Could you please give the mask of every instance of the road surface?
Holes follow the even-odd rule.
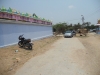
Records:
[[[80,51],[82,51],[86,50],[82,43],[77,39],[79,38],[75,38],[76,37],[72,38],[62,38],[56,42],[52,45],[50,50],[49,50],[43,54],[39,55],[35,57],[34,57],[24,64],[23,67],[22,67],[14,74],[17,75],[90,75],[89,72],[88,73],[84,67],[83,69],[84,64],[84,60],[83,62],[81,62],[79,57],[81,56],[82,58]],[[77,53],[78,50],[78,55]]]

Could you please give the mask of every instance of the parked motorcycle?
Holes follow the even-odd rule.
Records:
[[[18,39],[19,39],[18,45],[21,47],[25,48],[29,48],[27,49],[32,50],[32,45],[34,44],[31,43],[31,39],[26,39],[22,36],[24,35],[20,35]]]

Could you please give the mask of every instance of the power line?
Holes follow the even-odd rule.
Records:
[[[100,11],[100,8],[88,16],[86,17],[89,18],[94,15]]]
[[[96,9],[96,11],[89,15],[89,13],[87,17],[84,17],[87,18],[88,17],[89,18],[94,15],[98,12],[100,11],[100,7],[99,5]],[[81,20],[81,18],[78,18],[78,19],[66,20],[69,21]],[[99,9],[98,10],[98,8],[99,8]]]
[[[97,11],[99,8],[100,10],[100,6],[96,7],[98,8],[94,8],[97,9],[95,11]],[[93,11],[90,12],[95,12],[94,11],[94,9]],[[90,14],[92,13],[88,13]]]
[[[81,19],[79,17],[78,19],[66,20],[69,21],[73,21]]]

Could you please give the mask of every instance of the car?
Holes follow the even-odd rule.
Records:
[[[76,31],[72,31],[74,37],[75,34],[76,37]]]
[[[93,29],[90,29],[90,32],[93,32]]]
[[[64,34],[65,39],[67,37],[73,37],[73,35],[72,31],[66,31]]]

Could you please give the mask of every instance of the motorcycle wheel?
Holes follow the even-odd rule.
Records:
[[[28,49],[31,50],[32,50],[32,46],[33,45],[29,44]]]
[[[21,41],[19,41],[18,44],[21,48],[22,46]]]

